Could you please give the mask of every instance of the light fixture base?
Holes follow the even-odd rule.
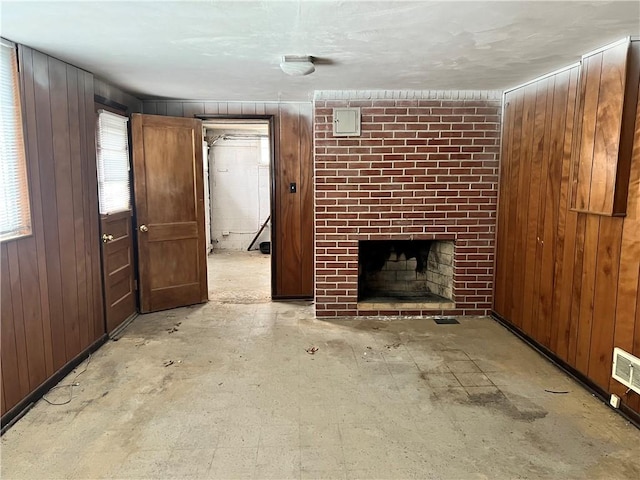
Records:
[[[302,76],[311,74],[315,71],[315,67],[313,63],[313,57],[307,55],[303,56],[297,55],[284,55],[280,64],[280,67],[284,73],[293,76]]]

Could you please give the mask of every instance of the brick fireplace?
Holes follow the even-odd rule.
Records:
[[[501,94],[489,91],[457,92],[428,91],[420,92],[387,92],[317,92],[315,101],[314,150],[315,216],[315,303],[317,316],[388,315],[485,315],[491,307],[494,243],[496,217]],[[374,291],[368,298],[363,283],[361,252],[364,244],[371,242],[390,241],[389,257],[377,272],[367,272]],[[334,107],[361,107],[361,136],[355,137],[334,137],[332,133]],[[413,248],[423,251],[421,260],[411,254],[396,255],[403,248],[398,242],[413,242]],[[375,291],[379,284],[389,279],[396,281],[389,294]],[[418,261],[423,261],[423,268],[417,269]]]

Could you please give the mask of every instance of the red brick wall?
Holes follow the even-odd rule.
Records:
[[[315,104],[315,303],[317,316],[384,315],[488,315],[491,304],[496,215],[501,101],[495,100],[317,100]],[[358,241],[377,239],[455,239],[453,292],[456,306],[451,310],[415,310],[357,311]],[[332,137],[332,107],[361,106],[362,122],[360,137]]]

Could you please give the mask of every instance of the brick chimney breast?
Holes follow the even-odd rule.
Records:
[[[377,92],[356,92],[369,99],[353,98],[349,92],[339,92],[340,99],[330,99],[331,92],[321,92],[314,101],[315,289],[316,315],[320,317],[367,315],[487,315],[491,308],[491,300],[496,219],[499,157],[501,99],[497,92],[426,92],[391,93],[397,98],[380,98]],[[376,310],[358,301],[359,242],[368,240],[445,240],[452,246],[443,246],[444,255],[451,251],[453,276],[451,292],[443,284],[439,293],[451,294],[449,303],[381,305]],[[361,107],[361,134],[357,137],[334,137],[332,112],[335,107]]]

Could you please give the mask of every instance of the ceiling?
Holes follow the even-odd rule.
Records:
[[[629,35],[640,35],[640,1],[545,2],[535,1],[490,2],[370,1],[223,1],[31,2],[0,1],[1,36],[42,51],[87,70],[142,98],[167,98],[259,101],[292,101],[312,99],[313,90],[356,90],[505,89],[579,60],[582,54]],[[321,59],[314,74],[303,77],[288,77],[278,68],[281,55],[312,55]]]

